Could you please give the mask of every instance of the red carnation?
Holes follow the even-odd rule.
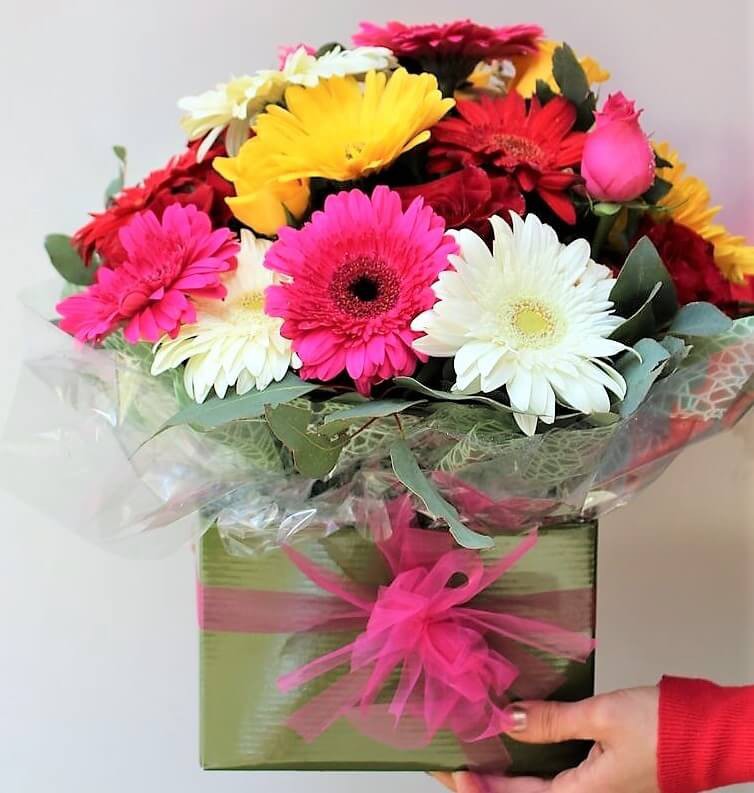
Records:
[[[672,220],[660,221],[645,216],[640,226],[638,236],[647,236],[653,243],[657,249],[676,286],[679,302],[683,304],[698,301],[704,301],[712,303],[723,309],[730,308],[733,301],[732,286],[724,277],[715,263],[713,245],[702,238],[697,232]]]
[[[585,137],[584,133],[571,131],[576,120],[576,108],[563,97],[556,97],[543,106],[533,97],[527,110],[526,100],[515,91],[503,98],[493,99],[485,97],[479,102],[462,100],[457,103],[458,117],[444,119],[432,129],[434,144],[430,150],[430,171],[441,174],[462,165],[482,165],[512,175],[523,192],[536,192],[557,216],[569,224],[576,221],[575,209],[566,191],[581,180],[572,168],[580,163]]]
[[[516,182],[507,175],[491,176],[482,169],[472,165],[428,183],[396,188],[401,198],[405,210],[417,196],[423,197],[426,204],[444,219],[448,228],[468,227],[484,237],[490,230],[489,217],[497,213],[507,218],[509,209],[523,215],[525,203]]]
[[[493,28],[475,23],[467,19],[443,24],[407,25],[397,21],[390,21],[383,27],[367,22],[361,22],[359,32],[352,37],[357,46],[377,46],[386,47],[399,57],[407,57],[419,60],[428,56],[450,57],[467,59],[475,63],[484,60],[509,58],[514,55],[532,54],[537,51],[537,41],[543,34],[542,28],[536,25],[519,25]]]
[[[181,154],[173,158],[164,168],[151,172],[141,184],[124,189],[104,212],[92,214],[92,220],[74,234],[73,243],[87,264],[95,251],[112,267],[118,266],[124,258],[125,254],[118,235],[119,230],[137,213],[150,209],[160,220],[166,207],[177,203],[184,206],[191,205],[210,216],[214,227],[226,226],[232,216],[224,198],[234,195],[233,186],[221,177],[212,167],[213,157],[225,155],[224,145],[219,144],[209,151],[201,163],[196,160],[197,143],[191,145]]]

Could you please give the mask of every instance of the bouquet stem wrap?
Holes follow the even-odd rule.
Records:
[[[582,756],[581,746],[550,747],[534,756],[501,736],[510,723],[504,707],[518,698],[586,696],[592,692],[591,665],[586,663],[593,649],[595,524],[579,524],[497,539],[495,550],[484,554],[457,548],[447,533],[417,527],[411,499],[403,497],[388,505],[392,528],[389,538],[373,542],[347,529],[321,541],[246,560],[227,556],[214,531],[203,539],[199,597],[202,634],[204,765],[211,768],[341,768],[336,758],[348,756],[348,767],[384,769],[486,767],[522,773],[553,773]],[[236,569],[232,586],[217,586],[214,575],[217,564]],[[260,577],[262,560],[270,561],[278,577],[273,589],[266,569]],[[228,708],[233,684],[238,685],[235,708]],[[332,742],[339,739],[348,748],[333,753]]]

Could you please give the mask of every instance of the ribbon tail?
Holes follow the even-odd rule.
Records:
[[[375,593],[366,587],[360,586],[351,581],[335,574],[313,562],[307,557],[290,546],[284,546],[284,551],[293,564],[313,582],[325,590],[358,607],[367,612],[371,611],[375,598]]]
[[[327,654],[319,657],[292,672],[278,678],[277,684],[280,691],[286,693],[301,686],[346,663],[349,659],[355,643],[351,643]]]

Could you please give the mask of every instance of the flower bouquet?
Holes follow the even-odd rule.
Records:
[[[593,689],[596,519],[654,480],[684,446],[731,425],[751,407],[754,358],[754,250],[715,222],[708,191],[668,145],[647,138],[634,103],[619,92],[598,100],[595,87],[609,77],[597,63],[547,39],[535,25],[492,28],[461,21],[443,25],[362,24],[352,43],[284,48],[279,64],[179,101],[188,147],[137,185],[125,187],[126,152],[115,146],[120,172],[107,189],[106,207],[71,237],[50,235],[46,251],[66,284],[53,286],[49,322],[38,323],[3,446],[14,458],[10,487],[82,534],[124,553],[160,555],[190,541],[198,542],[203,765],[208,768],[399,769],[507,768],[512,773],[552,774],[584,756],[581,744],[531,748],[509,741],[509,703],[523,697],[582,698]]]

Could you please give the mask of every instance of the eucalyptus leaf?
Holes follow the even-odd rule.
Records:
[[[589,414],[585,417],[588,423],[596,427],[601,427],[610,426],[621,420],[621,416],[618,414],[610,412],[598,413]]]
[[[393,470],[400,481],[415,495],[420,498],[431,515],[446,522],[454,538],[463,548],[480,549],[495,547],[491,538],[473,531],[464,525],[456,509],[445,500],[434,485],[421,470],[413,453],[404,441],[397,441],[391,448],[390,453]]]
[[[732,320],[712,304],[704,302],[693,302],[683,306],[677,314],[670,327],[670,332],[683,336],[705,337],[714,336],[727,332],[733,324]]]
[[[625,399],[617,406],[622,417],[631,416],[640,406],[646,397],[652,385],[661,375],[671,357],[671,353],[655,340],[650,338],[646,338],[639,341],[633,349],[641,357],[640,361],[636,356],[628,354],[618,362],[618,368],[626,382],[627,389]]]
[[[641,309],[658,283],[662,285],[652,302],[652,310],[657,324],[661,325],[671,320],[678,311],[678,300],[674,284],[654,244],[646,237],[642,237],[629,253],[609,297],[615,305],[616,314],[629,317]]]
[[[167,421],[159,431],[175,426],[187,424],[200,429],[208,429],[215,428],[236,420],[256,418],[264,415],[266,407],[280,405],[307,394],[316,389],[316,384],[304,382],[294,374],[289,372],[281,381],[272,383],[262,391],[253,390],[241,395],[235,395],[223,398],[213,398],[203,403],[190,405],[180,411]]]
[[[88,286],[94,282],[97,266],[93,263],[88,267],[72,245],[70,236],[60,234],[50,234],[45,239],[44,243],[46,251],[54,268],[67,282],[79,286]]]
[[[325,477],[334,467],[347,438],[326,436],[308,429],[312,416],[311,411],[280,403],[277,407],[267,407],[265,413],[269,427],[278,439],[292,452],[296,467],[302,475],[316,479]]]
[[[670,356],[668,363],[665,369],[666,372],[675,370],[688,355],[692,348],[683,339],[670,335],[666,335],[659,343],[669,352]]]
[[[331,413],[325,417],[324,423],[329,424],[336,421],[349,421],[382,417],[397,414],[417,405],[424,404],[426,400],[415,400],[411,401],[386,399],[384,400],[375,400],[353,406],[353,407]]]
[[[476,394],[468,394],[457,392],[448,392],[430,388],[411,377],[398,377],[394,379],[394,384],[440,401],[463,402],[478,402],[508,413],[513,413],[512,409],[508,406],[489,397]]]
[[[658,282],[647,297],[643,305],[611,333],[611,339],[630,345],[644,337],[650,336],[655,332],[656,322],[652,305],[653,300],[662,288],[662,284]]]

